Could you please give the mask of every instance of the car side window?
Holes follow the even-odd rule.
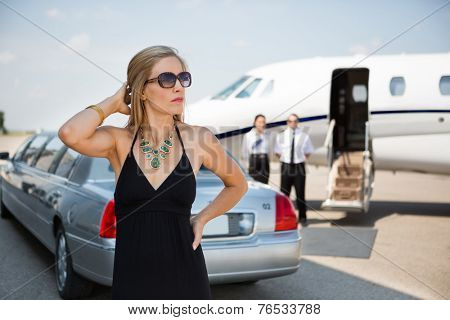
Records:
[[[60,149],[65,146],[61,140],[60,141],[59,137],[56,136],[50,140],[47,144],[44,149],[39,156],[35,165],[36,168],[44,171],[48,171],[53,160],[55,156]]]
[[[73,167],[79,154],[79,153],[72,149],[68,148],[67,148],[66,152],[65,152],[60,161],[56,169],[55,174],[62,177],[66,177],[67,178]]]
[[[21,161],[25,150],[30,144],[34,137],[35,136],[30,136],[32,137],[27,138],[19,147],[15,153],[13,159],[15,161]]]
[[[48,140],[48,136],[44,135],[39,136],[35,137],[31,143],[25,151],[23,157],[23,161],[28,165],[32,165],[34,159],[37,153],[46,141]]]

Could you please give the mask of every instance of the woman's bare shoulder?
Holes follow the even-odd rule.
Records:
[[[201,126],[193,125],[185,123],[178,123],[177,126],[179,130],[182,137],[185,148],[195,173],[198,171],[203,161],[204,148],[204,144],[201,140],[201,132],[202,128]]]
[[[180,130],[197,130],[198,126],[199,128],[200,126],[190,124],[183,122],[179,122],[178,121],[177,126]]]
[[[179,128],[184,140],[188,140],[188,143],[193,146],[203,146],[202,139],[209,138],[206,136],[212,132],[206,127],[198,125],[194,125],[185,123],[180,123],[176,126]]]
[[[196,134],[201,134],[207,131],[211,132],[211,130],[206,127],[198,125],[194,125],[186,123],[181,123],[181,122],[177,124],[178,128],[180,128],[180,130],[188,131]]]

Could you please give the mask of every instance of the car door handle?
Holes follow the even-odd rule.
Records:
[[[56,209],[58,202],[58,200],[61,196],[62,195],[60,191],[58,190],[53,192],[52,192],[48,198],[49,204],[52,208]]]
[[[27,190],[28,194],[33,195],[36,189],[36,185],[32,184],[30,185],[28,185]]]

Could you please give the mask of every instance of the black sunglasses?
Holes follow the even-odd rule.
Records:
[[[176,75],[171,72],[166,72],[162,73],[156,78],[149,79],[145,81],[144,86],[149,82],[154,82],[152,81],[158,80],[159,85],[163,88],[172,88],[176,85],[176,81],[178,78],[182,86],[183,87],[188,87],[190,86],[192,81],[190,72],[184,71]]]

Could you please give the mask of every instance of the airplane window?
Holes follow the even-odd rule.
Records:
[[[352,89],[352,96],[354,101],[357,102],[366,102],[367,100],[367,89],[365,85],[354,85]]]
[[[400,96],[404,94],[405,88],[405,81],[403,77],[393,77],[390,82],[390,89],[391,95],[396,96]]]
[[[267,85],[264,89],[260,95],[262,98],[262,96],[266,96],[270,94],[273,90],[274,80],[270,80]]]
[[[247,80],[250,76],[246,75],[247,76],[243,76],[232,84],[217,94],[212,97],[211,99],[219,99],[224,100]]]
[[[440,91],[442,95],[450,95],[450,76],[442,76],[440,79],[439,85]]]
[[[262,80],[261,78],[256,78],[249,84],[240,92],[236,96],[236,98],[247,98],[251,96],[251,95]]]

